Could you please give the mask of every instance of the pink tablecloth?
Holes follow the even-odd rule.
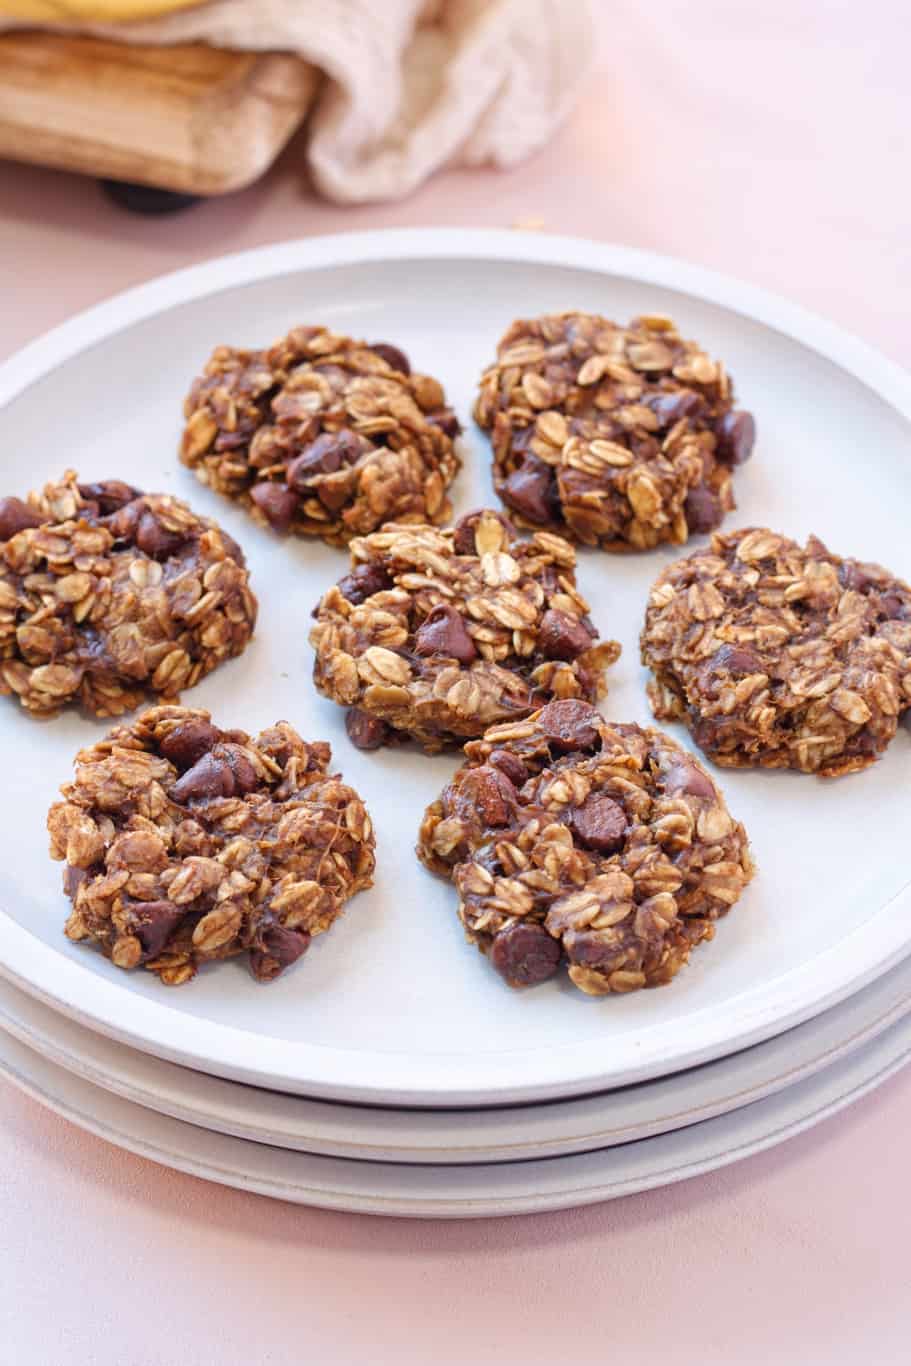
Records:
[[[3,1085],[0,1094],[0,1362],[133,1366],[315,1362],[450,1366],[546,1362],[805,1363],[906,1362],[911,1324],[906,1236],[911,1208],[906,1136],[911,1130],[910,1071],[846,1114],[776,1151],[682,1186],[583,1211],[479,1224],[412,1224],[314,1212],[235,1193],[168,1172],[85,1136]],[[789,295],[864,336],[901,362],[911,363],[911,191],[905,159],[909,118],[905,7],[896,0],[871,0],[860,10],[839,0],[769,0],[760,7],[721,0],[606,0],[602,68],[569,126],[545,153],[510,175],[452,174],[402,205],[345,212],[313,201],[299,182],[293,148],[264,185],[165,222],[129,218],[105,203],[92,183],[9,165],[0,165],[0,357],[72,312],[126,286],[203,257],[293,235],[391,225],[454,224],[499,226],[539,218],[548,229],[621,241],[691,258]]]

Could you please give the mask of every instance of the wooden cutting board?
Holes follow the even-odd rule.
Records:
[[[264,173],[307,115],[319,78],[316,70],[293,55],[234,53],[197,45],[157,48],[131,46],[92,39],[19,32],[0,36],[0,156],[199,195],[214,195],[246,186]]]

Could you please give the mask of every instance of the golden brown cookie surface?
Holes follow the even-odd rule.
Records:
[[[573,312],[514,322],[499,343],[497,361],[484,372],[475,409],[477,421],[491,432],[496,491],[523,526],[544,526],[609,550],[645,550],[663,542],[684,543],[690,534],[711,531],[734,505],[732,470],[751,456],[756,429],[751,415],[735,407],[733,387],[725,369],[696,344],[681,337],[670,318],[642,316],[623,328],[597,315]]]
[[[451,878],[459,895],[459,915],[469,940],[480,947],[510,986],[533,985],[555,974],[565,960],[571,981],[586,994],[601,995],[667,983],[686,962],[693,947],[714,934],[715,921],[735,903],[754,872],[745,830],[729,814],[722,795],[705,770],[671,738],[656,730],[609,723],[588,702],[555,700],[525,721],[494,727],[464,748],[468,759],[424,817],[418,843],[418,856],[433,871]]]
[[[137,706],[150,692],[171,699],[245,648],[253,632],[257,611],[241,549],[219,526],[168,494],[144,494],[118,480],[82,484],[71,471],[24,502],[16,498],[0,499],[0,693],[17,695],[23,707],[36,714],[51,714],[73,701],[100,716],[116,716]]]
[[[75,775],[47,816],[52,858],[65,860],[64,889],[74,904],[65,929],[69,939],[93,941],[121,969],[144,966],[170,986],[192,979],[201,963],[246,953],[253,976],[269,982],[304,953],[312,937],[329,929],[351,895],[372,884],[374,841],[371,821],[357,793],[328,771],[331,754],[327,743],[305,743],[291,726],[281,721],[254,739],[241,730],[220,731],[206,711],[164,705],[150,710],[77,755]]]
[[[575,587],[575,549],[563,539],[544,531],[523,542],[503,516],[484,510],[466,515],[451,530],[393,524],[352,544],[353,571],[326,593],[316,608],[310,639],[316,653],[314,680],[318,690],[349,709],[348,734],[360,748],[374,748],[396,734],[412,736],[430,752],[481,734],[494,722],[528,714],[553,697],[598,697],[603,691],[602,672],[621,652],[614,641],[599,642],[585,602]]]
[[[206,485],[244,505],[255,520],[279,533],[318,537],[340,545],[391,520],[440,523],[451,514],[447,491],[462,463],[453,444],[461,429],[436,379],[412,372],[404,353],[386,343],[371,345],[316,327],[297,327],[267,350],[254,351],[218,346],[186,399],[181,458]]]
[[[648,690],[656,718],[684,720],[700,747],[718,764],[734,767],[788,767],[832,777],[868,767],[894,737],[901,714],[911,706],[911,588],[880,566],[834,555],[814,536],[804,547],[763,527],[713,537],[711,548],[675,562],[660,575],[651,592],[641,639],[643,660],[656,675]]]

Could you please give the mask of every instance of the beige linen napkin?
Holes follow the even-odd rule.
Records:
[[[145,44],[202,41],[221,47],[244,50],[293,50],[323,70],[327,78],[317,97],[310,125],[308,156],[314,183],[325,196],[344,203],[388,199],[409,193],[439,167],[453,164],[511,166],[542,145],[568,112],[595,55],[595,0],[372,0],[213,0],[208,4],[145,22],[79,27],[98,36]],[[12,26],[0,6],[0,28]]]

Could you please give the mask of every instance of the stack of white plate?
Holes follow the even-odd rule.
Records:
[[[212,263],[142,287],[66,324],[0,369],[5,493],[21,494],[72,465],[85,479],[115,478],[177,493],[222,522],[245,547],[262,613],[255,642],[186,697],[224,725],[255,731],[281,717],[333,745],[337,766],[365,798],[378,833],[378,880],[294,968],[268,987],[254,983],[238,960],[206,969],[193,983],[167,991],[151,974],[119,972],[93,950],[64,940],[60,869],[46,857],[45,814],[78,749],[103,735],[106,724],[72,714],[41,724],[3,703],[4,851],[0,890],[0,1071],[81,1125],[130,1149],[217,1181],[326,1207],[407,1215],[462,1216],[539,1210],[603,1199],[703,1172],[780,1141],[861,1095],[904,1063],[911,1045],[911,916],[906,833],[911,751],[907,729],[871,770],[831,783],[789,773],[719,773],[730,807],[750,831],[760,874],[716,934],[669,987],[617,998],[587,999],[558,978],[527,992],[511,992],[460,935],[451,888],[423,871],[411,852],[420,818],[458,762],[406,750],[359,753],[345,739],[342,714],[310,686],[309,609],[348,563],[339,550],[278,542],[196,484],[175,459],[182,393],[215,343],[264,344],[295,323],[325,321],[343,331],[404,346],[418,367],[439,376],[466,422],[477,377],[511,318],[576,306],[625,320],[639,312],[666,312],[728,365],[760,428],[756,458],[738,474],[735,525],[766,525],[801,538],[813,530],[839,552],[882,561],[907,579],[911,383],[868,349],[784,303],[676,262],[594,244],[505,233],[405,232],[298,242]],[[650,721],[636,643],[649,584],[673,551],[626,557],[582,553],[579,578],[598,626],[625,646],[604,709],[613,720]],[[456,512],[493,501],[486,441],[469,428]]]

